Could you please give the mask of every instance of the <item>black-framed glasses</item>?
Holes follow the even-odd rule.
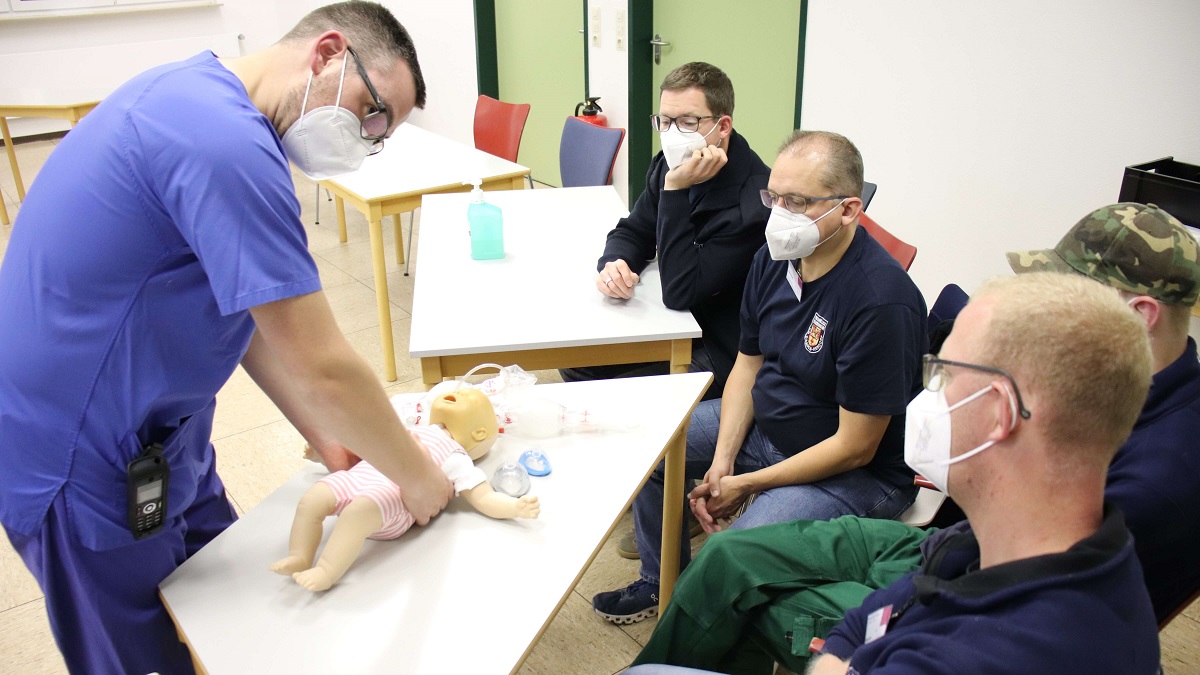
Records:
[[[390,112],[370,80],[367,73],[355,51],[347,45],[347,50],[354,60],[358,71],[374,101],[373,109],[361,120],[360,131],[361,138],[375,142],[369,154],[374,154],[382,150],[384,139],[391,124]]]
[[[923,358],[923,367],[922,380],[924,388],[932,392],[943,391],[949,382],[950,376],[945,366],[960,367],[1001,376],[1008,380],[1012,386],[1016,399],[1019,414],[1024,419],[1031,418],[1031,412],[1025,407],[1017,385],[1013,377],[1008,373],[1000,369],[992,367],[941,359],[932,354],[926,354]]]
[[[710,115],[706,116],[687,116],[671,117],[663,115],[651,115],[652,124],[655,130],[661,132],[668,132],[673,122],[679,131],[686,132],[698,132],[699,124],[702,120],[709,119],[717,119],[719,116]]]
[[[850,198],[846,196],[807,197],[796,195],[779,195],[768,189],[763,189],[759,191],[763,206],[771,208],[782,200],[783,207],[793,213],[802,213],[806,212],[810,204],[821,201],[839,200]]]

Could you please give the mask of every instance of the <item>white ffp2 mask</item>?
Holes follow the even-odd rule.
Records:
[[[305,112],[313,75],[310,71],[302,106],[301,115],[283,135],[282,144],[290,162],[311,179],[318,181],[357,170],[371,150],[373,142],[361,137],[361,122],[353,113],[339,106],[349,54],[343,61],[337,97],[334,105],[321,107]]]
[[[837,209],[845,201],[844,199],[831,209],[814,220],[803,214],[794,213],[779,205],[773,206],[765,231],[769,252],[773,260],[792,260],[805,258],[812,254],[818,246],[826,242],[840,231],[841,226],[822,241],[817,222]]]
[[[660,140],[664,157],[669,168],[673,170],[693,155],[694,151],[702,149],[708,145],[707,138],[713,131],[720,127],[718,123],[707,133],[701,136],[698,131],[690,132],[680,131],[674,123],[668,130],[660,133]]]
[[[908,404],[906,411],[904,451],[905,463],[948,495],[948,474],[950,465],[963,461],[994,445],[995,441],[987,441],[973,449],[951,459],[951,412],[981,397],[990,390],[990,385],[950,406],[946,400],[944,389],[934,392],[924,389]],[[1017,408],[1015,402],[1009,394],[1009,401],[1013,414],[1011,430],[1016,424]]]

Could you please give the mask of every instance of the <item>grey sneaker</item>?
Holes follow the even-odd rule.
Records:
[[[623,558],[634,560],[639,559],[640,555],[638,549],[634,529],[630,528],[620,538],[617,545],[617,554]],[[689,510],[686,515],[687,521],[689,525],[689,536],[694,537],[703,532],[703,527]]]

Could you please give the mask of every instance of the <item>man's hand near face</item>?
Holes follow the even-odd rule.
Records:
[[[691,157],[665,175],[664,190],[686,189],[694,185],[708,180],[715,176],[728,161],[726,151],[717,146],[710,145],[702,149],[694,151]]]

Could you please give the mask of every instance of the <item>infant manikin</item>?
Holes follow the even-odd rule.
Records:
[[[412,526],[414,519],[403,504],[399,488],[368,463],[360,462],[348,470],[334,472],[320,480],[307,491],[298,505],[290,536],[288,556],[270,565],[273,572],[291,576],[299,585],[313,592],[328,589],[342,577],[361,551],[366,539],[396,539]],[[456,494],[461,495],[480,513],[496,519],[537,518],[541,510],[536,496],[512,497],[493,491],[483,472],[472,463],[490,450],[498,435],[496,416],[489,398],[477,389],[464,388],[439,395],[432,402],[428,426],[410,426],[408,430],[454,484]],[[322,535],[322,520],[337,514],[339,518],[315,566],[313,560]]]

